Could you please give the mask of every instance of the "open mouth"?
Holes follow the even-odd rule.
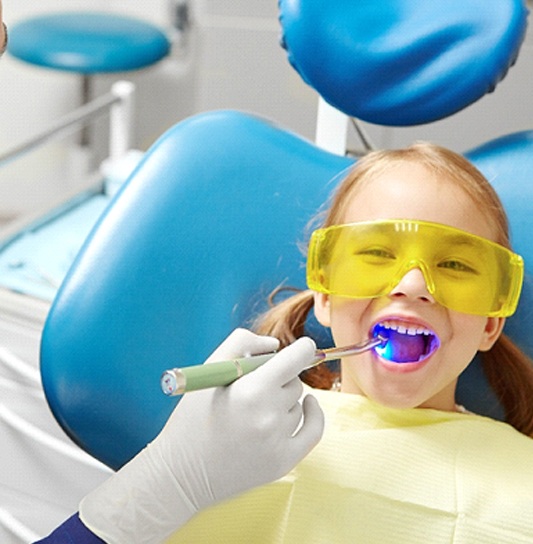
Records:
[[[435,333],[426,328],[398,321],[391,321],[380,322],[373,328],[372,335],[375,337],[379,335],[387,340],[385,344],[374,348],[376,353],[382,358],[395,363],[418,363],[424,361],[436,351],[440,344],[439,340]]]

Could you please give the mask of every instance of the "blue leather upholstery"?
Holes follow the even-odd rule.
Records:
[[[19,59],[32,64],[48,68],[85,74],[124,71],[138,69],[151,65],[166,56],[170,48],[169,41],[164,33],[152,24],[130,17],[110,13],[88,12],[60,12],[36,16],[22,21],[12,26],[9,31],[8,53]]]
[[[444,3],[419,0],[381,0],[373,2],[354,0],[279,0],[280,16],[283,27],[283,43],[287,50],[289,60],[303,79],[334,107],[354,117],[381,125],[417,125],[446,117],[465,107],[492,90],[514,61],[524,36],[527,14],[523,0],[448,0]]]
[[[314,145],[261,119],[234,112],[212,112],[179,123],[156,143],[90,238],[58,294],[46,324],[42,342],[41,367],[46,396],[54,414],[69,435],[86,450],[112,467],[119,467],[158,433],[175,404],[160,392],[159,377],[168,366],[199,364],[237,325],[245,325],[252,314],[264,307],[266,296],[279,284],[305,287],[305,257],[297,248],[308,222],[328,196],[332,186],[326,182],[353,162],[349,159],[318,150]]]

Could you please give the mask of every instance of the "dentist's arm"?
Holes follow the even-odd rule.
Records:
[[[320,440],[323,430],[323,414],[313,396],[302,398],[303,386],[297,375],[315,359],[315,346],[311,339],[303,338],[283,350],[260,368],[226,387],[190,393],[183,397],[159,436],[131,461],[81,502],[80,517],[86,527],[109,544],[129,542],[157,544],[163,541],[198,512],[223,500],[279,478],[291,470]],[[279,346],[275,338],[259,336],[239,328],[218,348],[208,361],[227,359],[240,356],[274,351]]]
[[[80,520],[78,513],[67,520],[47,537],[35,543],[36,544],[104,544],[106,543],[88,529]]]

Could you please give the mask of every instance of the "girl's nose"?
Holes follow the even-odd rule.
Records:
[[[426,280],[420,268],[413,268],[406,273],[401,279],[399,283],[394,288],[389,295],[398,298],[404,297],[427,302],[435,302],[433,296],[429,293]]]

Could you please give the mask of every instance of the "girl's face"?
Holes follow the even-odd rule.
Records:
[[[418,268],[407,273],[389,295],[372,299],[354,299],[315,293],[315,313],[320,323],[331,328],[335,344],[341,346],[356,343],[368,337],[376,324],[387,322],[387,326],[414,331],[429,330],[438,336],[441,345],[430,357],[418,363],[396,363],[382,358],[373,351],[343,359],[341,365],[343,392],[362,394],[382,404],[399,408],[425,407],[451,411],[455,409],[455,391],[458,377],[468,365],[478,350],[489,350],[503,329],[504,319],[465,314],[450,310],[435,302],[428,291],[423,275]],[[401,162],[374,178],[363,182],[349,202],[343,223],[384,219],[413,219],[445,224],[491,240],[496,238],[490,224],[468,195],[452,181],[438,179],[424,167],[414,163]]]

